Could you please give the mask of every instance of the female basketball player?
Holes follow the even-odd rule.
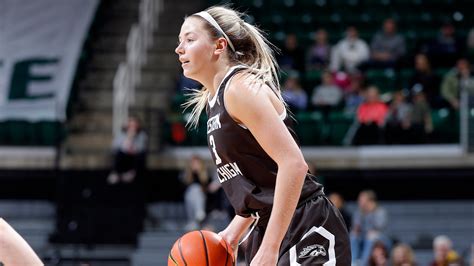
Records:
[[[4,220],[0,217],[0,265],[11,266],[21,265],[36,266],[44,265],[38,257],[24,239]]]
[[[181,28],[178,46],[175,51],[179,56],[184,75],[203,84],[204,88],[194,93],[186,106],[194,105],[191,115],[191,125],[195,126],[203,109],[208,113],[207,134],[209,147],[217,168],[219,179],[237,215],[220,235],[235,248],[252,223],[256,224],[247,242],[245,255],[248,265],[350,265],[350,252],[348,234],[341,216],[324,195],[322,186],[314,181],[314,177],[307,173],[308,167],[289,129],[290,120],[280,93],[277,73],[278,69],[269,44],[257,28],[243,21],[240,14],[226,7],[211,7],[205,11],[194,14],[186,18]]]

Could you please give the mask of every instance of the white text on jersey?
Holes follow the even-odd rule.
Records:
[[[234,163],[229,163],[217,168],[219,182],[222,183],[233,178],[238,175],[243,175],[238,166],[236,162],[232,162]]]
[[[213,131],[221,128],[220,117],[220,115],[218,114],[208,119],[207,124],[207,134],[211,133]]]

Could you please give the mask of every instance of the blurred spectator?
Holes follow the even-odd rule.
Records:
[[[364,98],[362,90],[363,86],[363,78],[360,76],[354,76],[351,80],[351,81],[350,85],[346,91],[345,96],[345,112],[355,114],[359,106],[364,102]]]
[[[341,194],[335,192],[331,193],[330,193],[328,197],[329,199],[339,211],[341,214],[343,218],[346,225],[348,231],[350,231],[352,220],[351,214],[347,211],[345,207],[345,203],[344,199]]]
[[[397,29],[396,24],[394,20],[389,18],[384,21],[383,26],[383,30],[375,35],[372,40],[371,45],[371,66],[376,67],[395,67],[397,63],[400,59],[406,52],[405,41],[403,36],[397,33]]]
[[[297,36],[293,33],[289,33],[286,37],[284,46],[281,50],[281,53],[277,56],[277,60],[281,69],[285,71],[297,70],[301,74],[305,73],[305,53],[303,49],[299,47]]]
[[[405,96],[403,91],[398,91],[393,94],[393,98],[388,111],[385,127],[385,138],[387,144],[406,144],[409,142],[411,125],[411,114],[412,108],[410,104],[405,101]]]
[[[371,86],[366,90],[365,95],[365,101],[359,107],[357,111],[357,121],[359,122],[359,126],[356,132],[353,140],[353,144],[358,145],[381,144],[383,140],[382,136],[385,120],[388,110],[387,105],[380,100],[379,92],[377,87]]]
[[[343,97],[343,94],[340,88],[333,83],[333,78],[330,72],[325,71],[322,75],[322,83],[314,89],[311,101],[315,107],[324,108],[333,108],[337,106],[341,101]]]
[[[438,37],[427,45],[424,50],[432,60],[433,64],[437,67],[450,66],[454,64],[456,59],[460,56],[463,50],[463,42],[457,39],[455,35],[455,29],[454,25],[449,22],[445,22],[441,27]]]
[[[387,247],[382,243],[384,242],[376,242],[374,245],[368,262],[368,266],[389,266],[389,262],[388,253]]]
[[[376,195],[374,191],[370,190],[365,190],[360,192],[358,199],[358,208],[353,216],[352,229],[350,235],[352,255],[352,260],[353,264],[361,265],[367,265],[372,250],[375,244],[379,241],[382,241],[388,248],[389,244],[384,233],[387,223],[387,214],[384,208],[378,206]]]
[[[336,72],[342,70],[352,73],[357,72],[357,67],[362,63],[369,59],[369,48],[366,42],[358,37],[358,33],[355,27],[352,26],[347,28],[346,37],[342,40],[332,49],[330,67],[331,71]]]
[[[392,250],[391,256],[392,266],[416,266],[415,257],[414,253],[412,249],[409,245],[405,244],[397,244]]]
[[[328,42],[328,36],[326,30],[320,28],[314,35],[314,41],[313,45],[309,49],[307,55],[307,59],[308,69],[314,70],[318,70],[326,68],[328,66],[331,49],[330,45]]]
[[[190,161],[181,177],[183,182],[186,186],[184,197],[184,201],[188,220],[186,227],[186,230],[194,230],[200,227],[206,216],[206,210],[207,188],[211,180],[208,170],[203,160],[198,155],[193,155]]]
[[[115,184],[121,181],[128,183],[132,182],[136,176],[140,175],[145,170],[146,160],[146,153],[147,135],[142,128],[140,120],[136,116],[131,116],[128,120],[127,124],[119,134],[113,139],[113,165],[112,170],[108,177],[108,184]]]
[[[433,130],[433,124],[431,114],[431,109],[422,91],[418,92],[416,90],[413,99],[413,108],[411,114],[411,132],[410,143],[414,144],[427,143],[429,134],[431,134]]]
[[[283,86],[282,90],[282,94],[283,98],[288,105],[291,111],[294,112],[300,111],[306,109],[308,101],[308,97],[306,91],[301,87],[299,79],[299,74],[293,71],[289,73],[289,74]]]
[[[463,266],[462,260],[456,252],[452,248],[452,242],[447,236],[441,235],[435,238],[433,242],[434,259],[430,266]]]
[[[441,89],[442,96],[450,103],[453,109],[458,110],[459,106],[460,92],[464,90],[471,92],[474,92],[474,73],[472,72],[470,64],[466,58],[462,58],[457,61],[456,68],[447,73],[444,78],[442,82]]]
[[[410,87],[412,92],[417,91],[423,91],[431,107],[438,108],[442,107],[442,100],[440,96],[439,89],[440,80],[436,74],[432,70],[431,65],[428,58],[425,54],[417,54],[415,58],[415,72],[410,81]]]
[[[360,76],[358,75],[349,75],[348,73],[341,71],[337,71],[339,72],[334,72],[332,73],[333,79],[333,83],[343,90],[344,91],[348,90],[351,84],[352,77],[356,76]]]

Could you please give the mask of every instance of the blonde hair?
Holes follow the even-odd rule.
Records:
[[[401,243],[401,244],[396,245],[392,250],[391,256],[393,266],[413,266],[416,264],[415,261],[415,257],[414,253],[412,249],[409,245]],[[395,257],[397,252],[402,252],[404,256],[403,257],[403,261],[396,261]]]
[[[199,156],[195,155],[193,155],[190,161],[185,170],[184,174],[184,178],[183,180],[186,185],[191,185],[189,184],[193,183],[194,178],[193,174],[197,174],[199,181],[201,185],[205,185],[210,181],[210,177],[207,170],[206,166],[203,160]],[[199,169],[193,169],[192,166],[192,161],[194,160],[198,161],[199,165]]]
[[[237,65],[241,64],[248,67],[242,72],[250,78],[251,84],[268,85],[274,90],[279,99],[284,103],[280,89],[278,72],[279,68],[273,53],[272,49],[277,49],[263,36],[263,32],[256,27],[244,21],[242,18],[244,14],[236,11],[226,6],[214,6],[205,10],[218,24],[230,40],[236,50],[226,49],[230,62]],[[193,106],[187,125],[193,128],[197,127],[201,113],[206,107],[210,94],[209,89],[204,87],[200,90],[196,89],[191,89],[189,94],[186,95],[190,98],[183,105],[185,109]],[[224,36],[221,32],[200,16],[195,14],[190,17],[196,17],[203,20],[206,29],[212,38],[216,39]]]

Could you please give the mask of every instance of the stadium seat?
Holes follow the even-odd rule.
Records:
[[[377,86],[379,90],[381,93],[390,92],[397,90],[396,77],[396,76],[395,72],[391,69],[371,69],[366,72],[367,80],[368,78],[368,83]]]
[[[354,114],[350,114],[345,112],[339,111],[334,111],[329,114],[328,121],[330,125],[329,143],[332,145],[343,145],[343,142],[349,129],[354,122]]]
[[[324,123],[323,119],[323,115],[319,112],[300,112],[296,114],[296,121],[295,130],[301,145],[319,145],[323,143],[327,135],[327,127]]]

